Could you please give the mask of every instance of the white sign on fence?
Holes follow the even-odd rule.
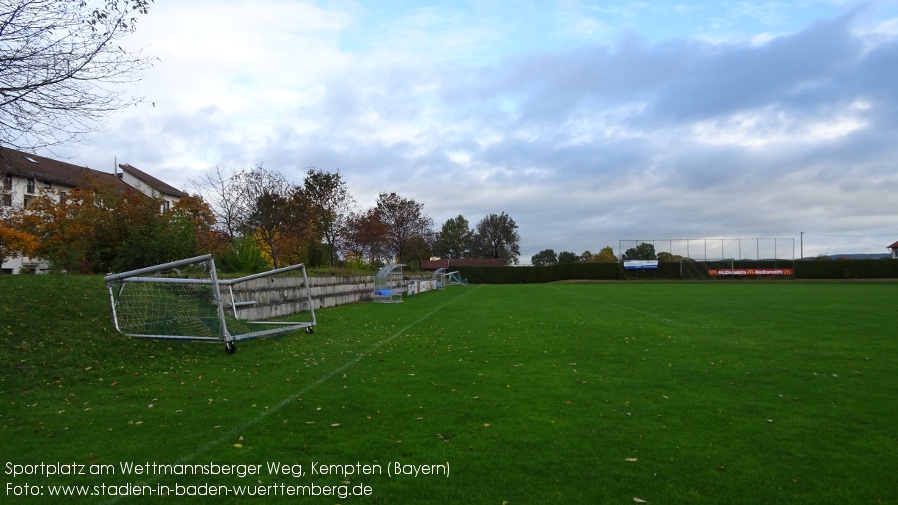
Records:
[[[624,269],[658,269],[658,260],[628,260],[624,262]]]
[[[415,294],[437,289],[437,282],[434,280],[422,280],[418,281],[414,281],[410,282],[407,286],[407,295],[410,296]]]

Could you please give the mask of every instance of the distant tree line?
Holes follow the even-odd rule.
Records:
[[[186,196],[167,211],[163,201],[131,189],[126,190],[97,182],[69,192],[62,200],[49,192],[30,202],[28,208],[6,209],[0,219],[0,256],[4,259],[20,255],[46,259],[55,271],[98,273],[127,270],[212,252],[219,266],[231,271],[252,272],[301,262],[309,266],[346,266],[358,269],[373,269],[390,262],[401,262],[414,267],[433,256],[457,258],[485,257],[505,259],[509,265],[516,262],[520,253],[520,238],[515,221],[505,213],[486,215],[472,230],[463,215],[447,220],[439,231],[434,229],[434,221],[424,212],[424,204],[391,192],[380,193],[374,207],[358,210],[341,174],[308,167],[300,185],[287,179],[283,174],[260,166],[232,172],[215,165],[193,183],[195,194]]]
[[[400,262],[415,267],[432,256],[449,257],[485,257],[505,259],[508,264],[515,263],[520,253],[520,238],[515,221],[505,213],[486,215],[472,231],[463,215],[447,220],[440,230],[434,230],[434,220],[424,212],[424,203],[403,197],[394,192],[381,192],[372,208],[358,209],[339,171],[330,172],[308,167],[302,185],[290,184],[283,175],[260,167],[230,173],[215,165],[193,184],[206,196],[218,230],[234,245],[258,247],[273,266],[300,261],[314,266],[325,265],[372,269],[391,262]]]
[[[680,261],[684,257],[666,252],[656,253],[654,245],[645,241],[636,246],[628,249],[622,253],[620,259],[616,258],[612,246],[606,246],[597,254],[593,254],[588,250],[579,255],[572,252],[561,252],[557,254],[553,249],[546,249],[534,255],[531,260],[533,266],[545,266],[559,264],[586,262],[611,263],[629,260],[657,260],[663,263]]]
[[[683,256],[664,251],[656,253],[654,245],[647,242],[643,242],[632,248],[627,249],[622,255],[622,260],[657,260],[662,263],[670,263],[677,262],[683,259]]]
[[[564,264],[585,262],[602,263],[615,263],[619,260],[615,255],[612,246],[605,246],[598,253],[594,254],[587,250],[580,254],[567,251],[563,251],[556,254],[553,249],[545,249],[536,254],[531,257],[531,263],[535,266],[546,266],[558,264]]]

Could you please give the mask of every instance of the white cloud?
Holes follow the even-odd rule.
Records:
[[[724,118],[697,122],[691,129],[691,136],[699,142],[711,144],[728,145],[753,149],[760,149],[775,144],[800,149],[805,146],[834,141],[867,127],[868,123],[860,113],[869,108],[869,103],[858,100],[844,108],[811,117],[797,117],[786,111],[779,110],[773,106],[764,107],[760,110],[736,113]]]
[[[727,19],[718,2],[643,3],[561,2],[557,10],[542,2],[471,4],[260,1],[159,3],[140,24],[135,43],[161,59],[136,91],[152,102],[114,115],[108,129],[69,151],[76,161],[96,167],[110,166],[114,156],[180,186],[212,162],[238,169],[259,163],[299,180],[307,166],[341,171],[360,205],[373,205],[379,191],[395,192],[422,202],[437,224],[462,213],[473,224],[489,213],[507,212],[520,226],[524,257],[545,249],[595,252],[622,239],[722,236],[798,236],[799,231],[873,236],[898,231],[887,204],[898,189],[896,135],[898,42],[895,17],[818,2],[765,4]],[[876,240],[827,239],[829,243],[879,252]]]

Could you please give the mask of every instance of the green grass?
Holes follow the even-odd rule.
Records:
[[[0,433],[3,437],[1,494],[7,495],[7,484],[68,485],[250,485],[368,485],[371,497],[268,497],[254,500],[279,503],[633,503],[635,497],[653,503],[897,503],[893,472],[898,464],[898,399],[895,283],[628,283],[467,286],[419,295],[396,305],[366,303],[318,311],[316,333],[240,342],[238,354],[226,356],[221,345],[130,339],[113,333],[102,281],[95,277],[0,277]],[[259,476],[121,475],[120,463],[262,465]],[[310,475],[313,463],[379,465],[385,474],[393,464],[448,465],[451,475]],[[8,464],[70,463],[114,466],[114,476],[9,476]],[[67,498],[72,503],[157,503],[158,496]],[[270,474],[268,462],[302,466],[303,478]],[[15,503],[58,503],[48,495],[16,498]],[[220,503],[246,503],[234,496],[215,498]],[[182,498],[177,502],[206,503],[210,498]]]

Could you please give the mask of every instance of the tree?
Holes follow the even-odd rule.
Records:
[[[98,181],[90,181],[82,187],[70,191],[65,198],[60,200],[50,193],[44,193],[29,203],[28,208],[20,211],[21,230],[35,237],[37,242],[31,253],[49,261],[52,270],[89,273],[128,270],[166,262],[194,255],[196,251],[196,242],[191,221],[185,213],[176,211],[162,212],[162,199],[147,196],[132,188],[124,190]]]
[[[239,191],[234,198],[237,203],[234,207],[236,227],[242,235],[249,235],[257,238],[270,258],[275,268],[281,266],[282,256],[294,260],[300,258],[312,235],[312,227],[310,219],[310,204],[302,188],[288,181],[281,173],[268,170],[260,165],[254,168],[242,171],[233,175],[229,184]]]
[[[241,186],[244,177],[242,172],[232,172],[216,164],[202,174],[198,180],[190,180],[192,184],[200,194],[203,194],[214,216],[216,227],[225,234],[231,242],[242,235],[241,228],[241,217],[247,214],[250,204],[246,200],[246,195]]]
[[[344,242],[342,248],[345,255],[361,259],[364,263],[366,258],[371,266],[378,266],[384,257],[387,246],[387,238],[389,231],[389,227],[382,219],[379,211],[375,207],[360,213],[350,213],[344,226]]]
[[[517,231],[518,227],[512,218],[503,212],[499,215],[492,214],[482,219],[476,227],[474,238],[474,253],[481,257],[505,259],[508,264],[515,264],[520,253],[520,237]]]
[[[140,52],[130,52],[121,48],[121,41],[136,28],[137,14],[147,14],[151,0],[104,0],[98,3],[79,0],[0,0],[0,124],[0,145],[26,150],[38,147],[64,144],[99,128],[100,121],[110,113],[138,102],[125,96],[122,85],[135,81],[139,73],[150,65]]]
[[[329,263],[332,267],[338,259],[337,253],[340,247],[342,224],[345,219],[353,200],[339,172],[327,172],[317,170],[313,167],[309,167],[304,182],[305,193],[310,202],[316,229],[326,245]]]
[[[406,245],[403,258],[403,262],[415,268],[420,268],[421,262],[428,259],[431,255],[431,248],[424,236],[414,236]]]
[[[221,256],[216,259],[216,266],[226,271],[234,272],[253,273],[261,272],[269,268],[269,263],[265,254],[259,245],[257,240],[250,236],[236,238]]]
[[[589,250],[585,250],[580,256],[579,261],[584,262],[589,262],[593,261],[594,256]]]
[[[614,253],[612,246],[606,246],[601,249],[599,253],[592,256],[590,261],[594,262],[607,263],[616,263],[618,260]]]
[[[27,255],[38,246],[38,242],[37,237],[32,234],[22,230],[22,214],[18,208],[4,205],[0,207],[0,264],[19,255]]]
[[[557,256],[553,249],[546,249],[532,256],[531,263],[535,266],[545,266],[554,264],[558,262]]]
[[[418,237],[426,239],[430,234],[433,223],[431,218],[423,213],[423,203],[419,203],[411,199],[402,198],[395,193],[380,193],[377,201],[376,208],[382,221],[388,228],[387,241],[388,251],[401,263],[406,256],[406,249],[411,239]]]
[[[173,212],[180,213],[186,217],[191,223],[199,252],[220,255],[225,253],[228,245],[227,237],[221,232],[215,228],[216,220],[213,210],[200,195],[186,195],[173,205]]]
[[[655,251],[654,245],[646,242],[643,242],[632,248],[625,251],[622,257],[625,260],[654,260],[658,258]]]
[[[562,252],[558,253],[558,263],[575,263],[580,261],[580,256],[575,253],[567,251]]]
[[[678,262],[684,258],[680,255],[675,255],[669,252],[664,251],[657,254],[657,260],[660,262],[664,262],[671,263]]]
[[[264,190],[256,199],[252,210],[244,224],[246,233],[258,237],[262,242],[273,263],[273,268],[281,267],[280,256],[289,246],[293,246],[294,252],[301,247],[298,238],[305,234],[307,223],[305,213],[308,207],[300,188],[296,187],[284,188],[273,188]]]
[[[457,217],[448,219],[442,226],[438,233],[434,252],[437,256],[452,258],[465,258],[469,256],[474,232],[470,230],[468,221],[461,215]]]

